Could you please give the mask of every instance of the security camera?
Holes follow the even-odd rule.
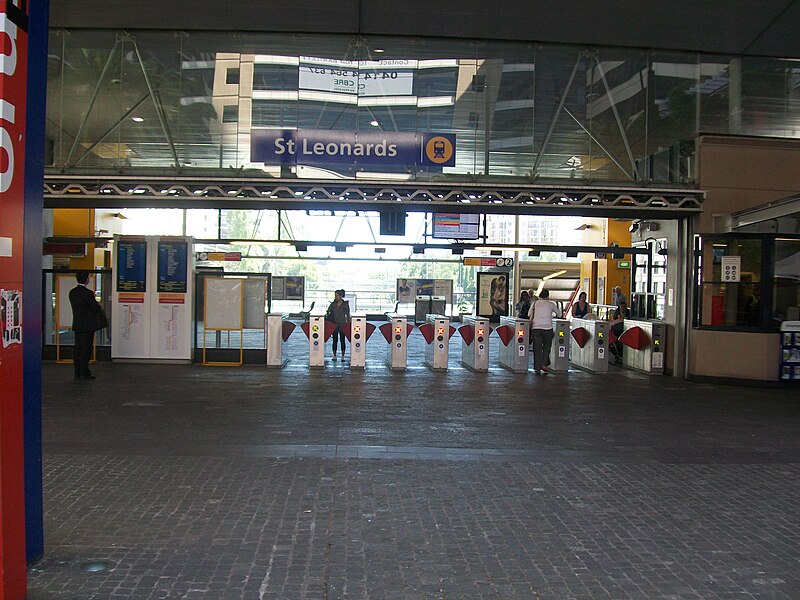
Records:
[[[634,233],[635,232],[639,229],[640,225],[640,221],[635,221],[633,222],[632,222],[628,229],[630,233]]]

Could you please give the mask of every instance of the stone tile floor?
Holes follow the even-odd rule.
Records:
[[[96,364],[96,381],[72,381],[70,365],[44,364],[44,460],[46,556],[29,569],[30,600],[435,598],[648,599],[800,599],[800,399],[795,391],[695,384],[667,377],[650,377],[618,369],[603,377],[577,371],[542,378],[493,368],[487,373],[471,373],[451,359],[451,370],[440,374],[415,366],[404,372],[389,372],[379,359],[360,372],[331,361],[324,371],[310,371],[298,359],[279,372],[256,367],[234,368],[122,364]],[[110,568],[90,574],[81,567],[96,560],[109,561]]]

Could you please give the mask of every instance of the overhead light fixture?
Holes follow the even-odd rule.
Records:
[[[490,252],[490,256],[502,256],[502,251],[500,250],[491,250]]]
[[[334,247],[335,252],[346,252],[348,247],[347,244],[335,244]]]
[[[383,53],[386,51],[382,48],[375,48],[373,51],[376,53]]]
[[[139,116],[134,116],[130,118],[133,121],[139,123],[144,121],[144,118],[143,118]]]
[[[377,120],[372,120],[370,123],[371,126],[375,127],[379,127],[380,124],[379,123]]]
[[[624,252],[620,251],[613,251],[612,253],[612,257],[615,259],[620,259],[624,258],[625,254]]]
[[[531,247],[511,246],[483,246],[476,249],[485,250],[502,252],[505,251],[510,251],[527,252],[531,250]]]
[[[538,257],[541,255],[541,251],[537,250],[532,250],[528,252],[528,256],[533,257]]]
[[[572,250],[570,251],[566,251],[566,256],[570,258],[574,258],[578,257],[578,251]]]
[[[416,246],[416,245],[412,247],[412,253],[417,254],[424,254],[425,248],[424,246]]]
[[[293,244],[297,252],[304,252],[308,250],[308,244],[304,243],[299,243],[295,242]]]
[[[374,247],[374,252],[380,254],[386,253],[386,248],[384,247],[376,247],[375,249]]]
[[[267,246],[275,246],[273,247],[289,246],[293,243],[286,241],[270,241],[248,240],[230,240],[225,243],[231,244],[242,245]]]
[[[451,253],[454,255],[463,255],[464,253],[464,248],[462,247],[453,246],[452,248],[451,246]]]

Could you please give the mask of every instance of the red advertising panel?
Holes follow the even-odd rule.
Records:
[[[23,0],[0,0],[0,518],[2,526],[0,536],[0,560],[3,564],[0,579],[0,600],[22,600],[26,595],[25,548],[23,412],[22,307],[24,204],[24,178],[27,58],[27,3]]]

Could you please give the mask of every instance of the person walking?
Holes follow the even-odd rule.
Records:
[[[529,314],[533,346],[533,353],[534,369],[537,375],[546,375],[550,362],[550,351],[554,335],[552,319],[560,316],[555,304],[549,300],[549,291],[545,288],[539,295],[539,299],[532,303]]]
[[[338,341],[341,340],[341,353],[342,359],[344,362],[345,350],[345,334],[342,326],[346,323],[350,323],[350,309],[349,304],[345,298],[345,289],[340,289],[334,291],[335,299],[329,306],[326,315],[326,320],[336,324],[336,329],[333,334],[332,348],[333,350],[333,360],[337,362],[337,357]]]
[[[87,287],[89,276],[87,271],[83,270],[76,273],[77,285],[69,291],[69,300],[73,315],[72,329],[74,336],[74,347],[73,358],[75,379],[95,379],[89,369],[89,363],[92,353],[95,332],[108,324],[102,308],[95,298],[94,292]]]

